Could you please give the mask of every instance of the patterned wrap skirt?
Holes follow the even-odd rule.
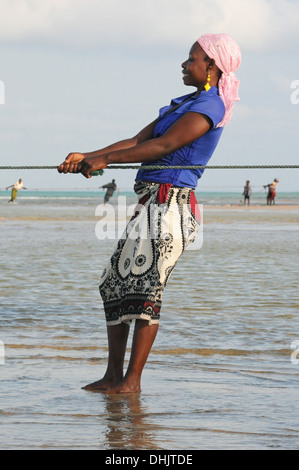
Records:
[[[129,323],[134,319],[145,319],[151,324],[159,323],[162,300],[162,293],[171,274],[179,258],[190,243],[194,242],[200,223],[199,209],[193,189],[189,188],[175,187],[170,184],[165,184],[137,181],[134,188],[139,200],[134,213],[117,245],[116,249],[101,277],[99,289],[103,301],[107,325],[115,325],[122,322]]]

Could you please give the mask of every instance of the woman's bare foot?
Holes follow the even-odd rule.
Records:
[[[121,382],[122,378],[123,377],[119,377],[109,378],[105,376],[100,380],[92,383],[91,383],[81,388],[84,390],[95,392],[104,392],[115,387],[116,386]]]
[[[113,395],[114,394],[121,394],[140,393],[141,391],[140,383],[139,381],[135,382],[129,381],[125,379],[119,383],[115,386],[111,387],[107,389],[102,389],[101,392],[107,394]]]
[[[109,347],[108,366],[104,377],[100,380],[82,387],[85,390],[110,394],[121,394],[140,393],[141,375],[158,330],[159,324],[149,325],[147,321],[141,320],[136,320],[134,332],[130,359],[125,377],[123,375],[123,369],[126,346],[129,330],[129,325],[123,324],[112,326],[108,326],[108,339]]]

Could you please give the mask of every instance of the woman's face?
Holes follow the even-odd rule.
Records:
[[[200,45],[196,42],[192,47],[190,51],[188,60],[182,63],[183,72],[183,80],[185,85],[192,86],[199,88],[203,87],[207,81],[208,72],[209,68],[210,60]]]

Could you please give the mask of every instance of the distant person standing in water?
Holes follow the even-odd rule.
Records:
[[[267,185],[264,185],[264,188],[268,188],[267,201],[267,205],[275,205],[276,191],[279,180],[275,178],[273,182]]]
[[[14,184],[7,187],[6,188],[7,191],[10,188],[12,188],[11,195],[11,199],[7,202],[13,203],[15,200],[17,196],[18,190],[23,189],[27,189],[23,184],[22,179],[18,179],[20,180]]]
[[[113,196],[115,189],[116,191],[117,186],[114,179],[113,179],[111,183],[107,183],[106,185],[101,186],[101,188],[105,188],[107,189],[106,193],[104,197],[104,203],[108,202],[110,198],[111,197]]]
[[[249,207],[250,203],[250,199],[252,192],[249,179],[248,181],[247,179],[246,184],[244,187],[243,195],[244,197],[244,207],[246,204],[246,200]]]

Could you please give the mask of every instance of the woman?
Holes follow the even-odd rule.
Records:
[[[206,165],[216,147],[225,125],[229,122],[234,101],[239,100],[238,93],[239,82],[233,73],[240,66],[241,56],[239,46],[227,34],[205,34],[194,43],[187,59],[182,65],[184,85],[196,87],[195,92],[173,100],[170,105],[160,109],[159,117],[133,137],[113,144],[103,149],[88,153],[71,153],[58,168],[59,173],[81,173],[88,179],[93,171],[106,168],[110,164],[142,162],[144,168],[138,172],[134,189],[139,197],[139,208],[128,225],[126,238],[121,239],[101,280],[100,291],[104,304],[107,326],[109,353],[107,371],[102,379],[86,386],[86,390],[107,393],[127,393],[140,392],[141,375],[158,330],[163,289],[180,255],[193,240],[198,226],[194,189],[204,170],[172,169],[171,165]],[[122,374],[130,322],[136,320],[130,359],[126,374]],[[145,170],[148,164],[167,165],[169,169]],[[134,236],[130,236],[138,225],[141,231]],[[159,208],[152,214],[151,207]],[[175,219],[169,223],[169,214]],[[140,236],[142,232],[149,236]]]

